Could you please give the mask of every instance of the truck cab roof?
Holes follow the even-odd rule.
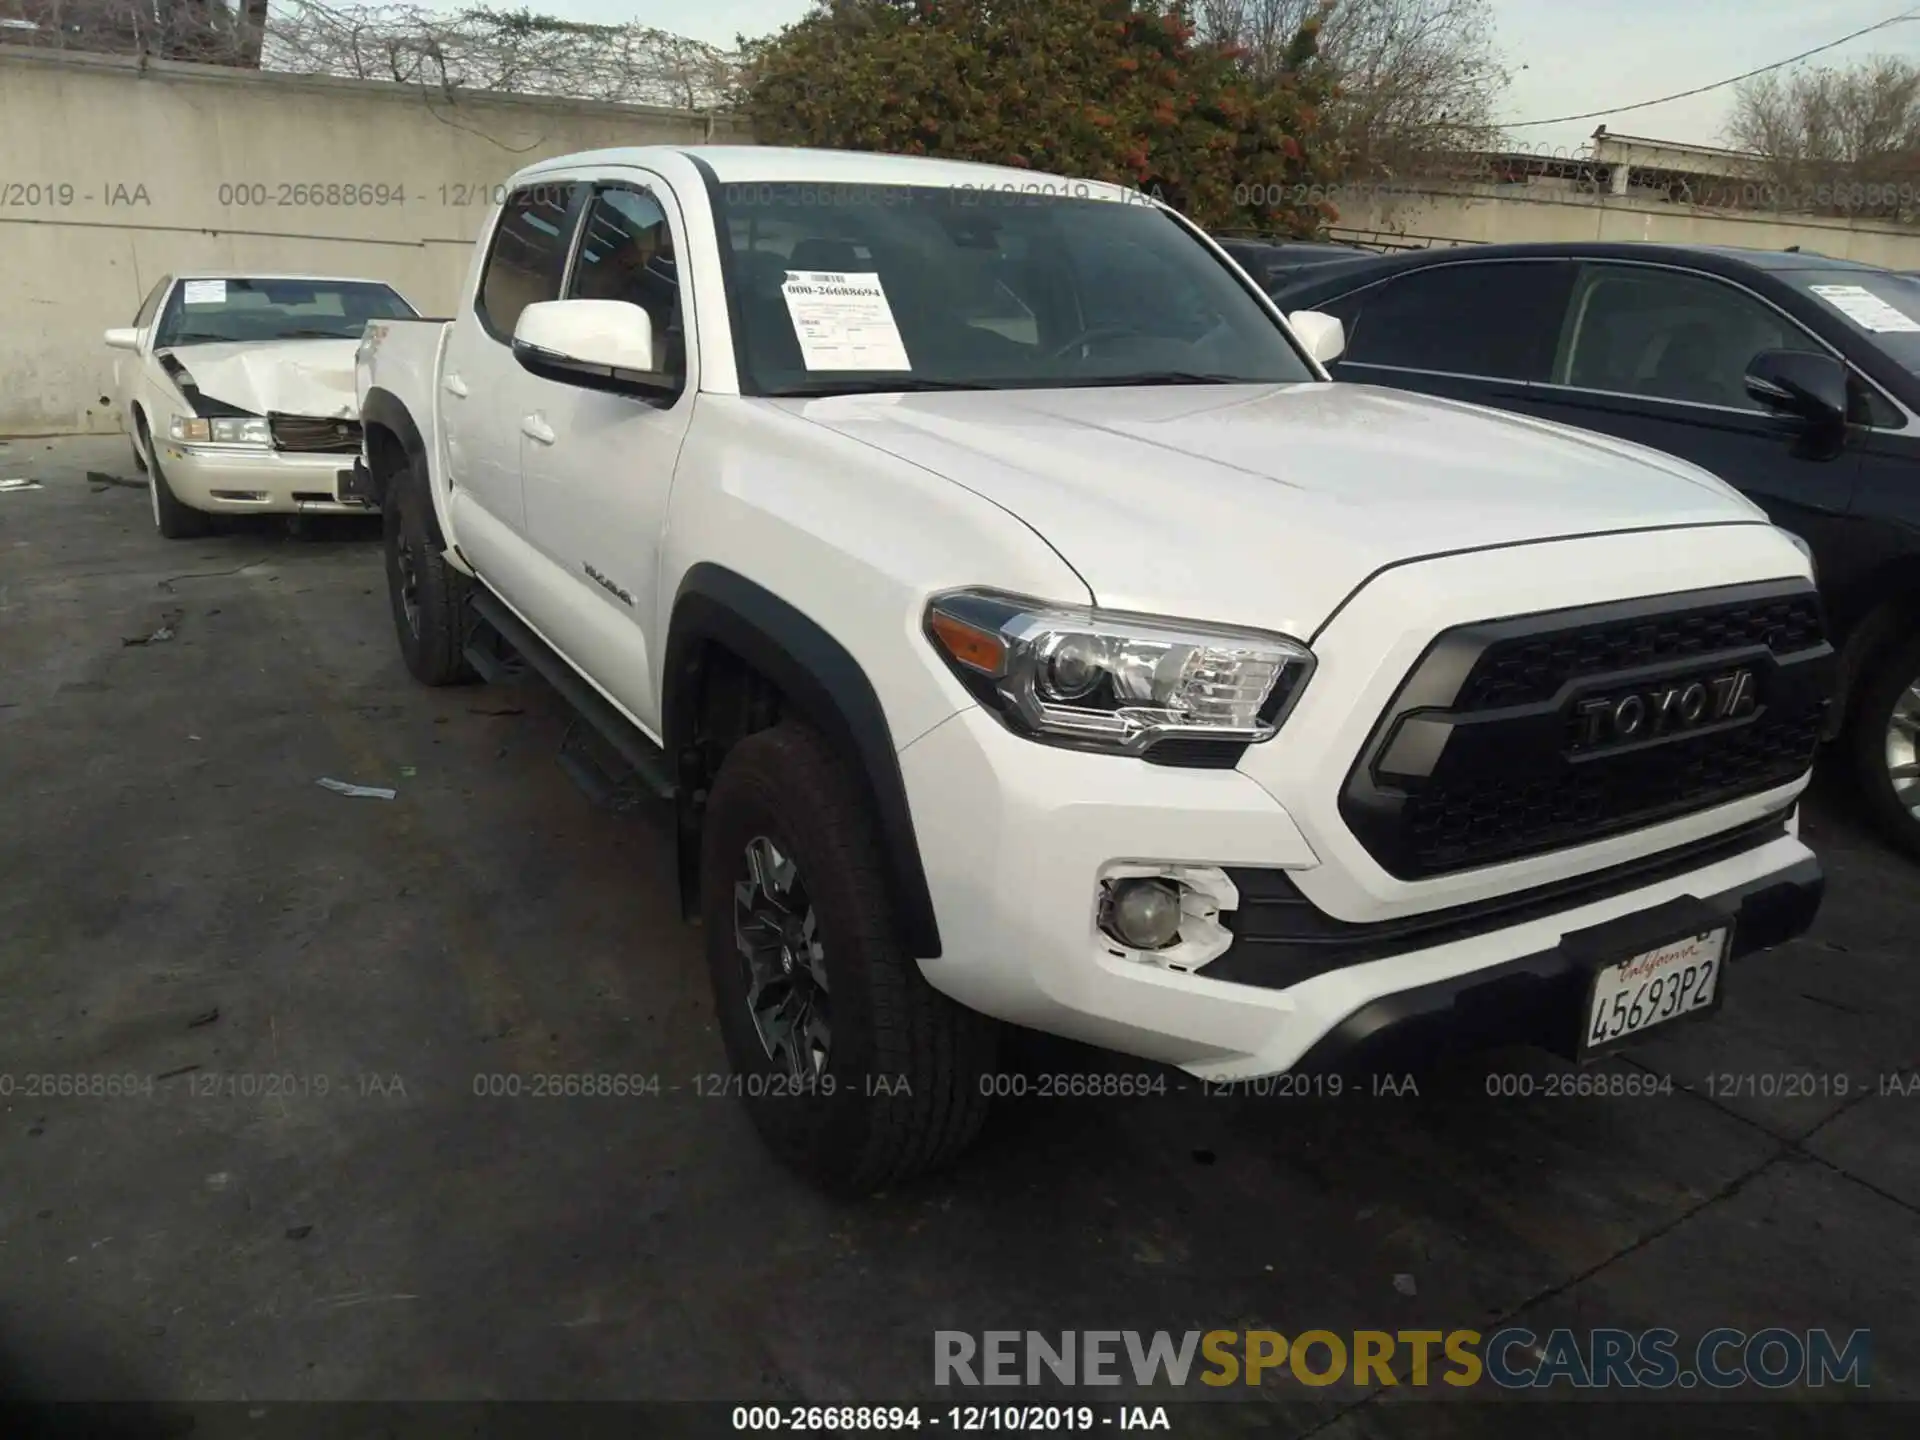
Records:
[[[1138,194],[1126,186],[1025,168],[922,157],[799,147],[714,145],[618,147],[578,153],[541,161],[518,172],[511,183],[523,183],[547,174],[607,166],[672,167],[689,162],[719,184],[792,182],[916,186],[1035,187],[1057,191],[1062,187],[1110,198]]]

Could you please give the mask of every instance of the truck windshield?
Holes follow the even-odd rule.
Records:
[[[718,187],[717,210],[743,393],[775,396],[932,389],[1000,389],[1143,384],[1293,383],[1313,381],[1311,367],[1257,298],[1178,222],[1148,203],[1096,198],[1091,185],[1056,194],[963,188],[742,182]]]
[[[1861,269],[1837,270],[1782,270],[1780,274],[1838,315],[1869,344],[1885,353],[1906,371],[1920,376],[1920,280],[1900,273]]]
[[[184,279],[169,297],[154,336],[155,349],[207,343],[255,342],[305,338],[359,339],[369,319],[416,319],[416,311],[390,287],[376,282],[337,280],[297,280],[254,278]]]

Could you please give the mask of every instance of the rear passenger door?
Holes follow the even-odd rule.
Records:
[[[1574,268],[1570,262],[1553,259],[1485,261],[1463,260],[1416,268],[1334,300],[1310,306],[1343,320],[1348,348],[1330,369],[1337,380],[1382,385],[1510,409],[1521,408],[1529,382],[1547,378]]]

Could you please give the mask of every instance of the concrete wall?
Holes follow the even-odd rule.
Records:
[[[1777,250],[1796,245],[1807,251],[1896,269],[1920,270],[1920,228],[1888,221],[1802,216],[1690,206],[1629,197],[1603,196],[1538,184],[1405,186],[1337,191],[1334,198],[1340,214],[1335,233],[1392,241],[1456,244],[1593,240],[1725,245]]]
[[[498,181],[535,159],[582,149],[624,144],[751,141],[735,121],[671,110],[491,95],[452,97],[395,84],[330,80],[0,46],[0,424],[0,435],[114,431],[119,419],[101,404],[111,384],[112,356],[99,339],[104,328],[129,323],[146,292],[160,275],[192,266],[358,274],[391,282],[427,314],[448,313],[467,271],[471,244]],[[386,203],[365,204],[327,185],[387,187]]]

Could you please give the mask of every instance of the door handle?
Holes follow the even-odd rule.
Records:
[[[456,374],[449,373],[443,378],[443,389],[450,395],[460,398],[465,398],[469,393],[468,388],[462,379]]]
[[[539,443],[550,445],[554,443],[557,437],[555,433],[547,424],[542,416],[536,413],[524,416],[521,422],[522,433]]]

